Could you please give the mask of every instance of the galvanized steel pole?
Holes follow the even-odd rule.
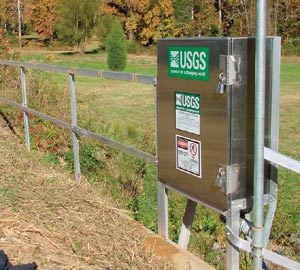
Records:
[[[21,82],[22,94],[22,106],[27,108],[27,95],[26,80],[26,76],[25,69],[26,68],[22,67],[20,69]],[[28,113],[23,110],[24,128],[25,138],[25,142],[27,150],[30,151],[30,137],[29,128]]]
[[[263,206],[264,184],[264,137],[265,129],[264,131],[265,119],[265,81],[266,59],[266,0],[257,0],[256,11],[256,40],[255,63],[255,128],[254,151],[254,212],[253,243],[252,241],[253,249],[253,270],[262,270],[263,258],[262,250],[264,243],[264,216],[263,212],[264,208]]]
[[[77,117],[76,98],[75,79],[74,71],[73,73],[69,73],[70,89],[70,98],[71,106],[72,128],[77,127]],[[75,179],[78,184],[80,181],[81,174],[79,156],[79,147],[78,136],[77,134],[73,129],[72,134],[73,147],[74,163]]]
[[[158,232],[159,235],[166,239],[169,239],[168,218],[168,198],[167,189],[165,185],[158,179],[158,173],[157,175],[157,206]],[[156,139],[156,158],[158,154],[157,143],[157,112],[157,78],[155,78],[153,82],[154,86],[154,91],[155,113],[155,121],[156,133],[155,131],[156,136],[155,141]],[[155,164],[158,165],[158,163]]]

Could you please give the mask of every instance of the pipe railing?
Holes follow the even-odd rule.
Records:
[[[74,168],[75,180],[79,183],[81,171],[80,169],[79,154],[80,152],[79,147],[78,136],[83,135],[134,156],[141,158],[146,161],[152,163],[157,163],[157,157],[151,154],[119,142],[78,126],[77,119],[76,93],[75,76],[80,75],[90,77],[95,77],[141,83],[146,84],[153,84],[156,88],[156,80],[155,76],[149,75],[138,74],[118,72],[89,69],[55,66],[53,65],[23,62],[8,60],[0,60],[0,64],[5,65],[20,67],[20,71],[22,94],[22,104],[13,101],[3,97],[0,97],[0,102],[8,104],[23,111],[24,125],[25,141],[27,149],[30,150],[30,139],[28,113],[51,122],[56,125],[71,130],[72,135],[74,162]],[[28,107],[27,102],[27,98],[26,75],[25,68],[27,68],[44,71],[68,74],[70,91],[71,117],[71,124]]]

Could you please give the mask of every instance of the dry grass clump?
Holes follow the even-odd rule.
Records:
[[[112,207],[108,199],[103,197],[99,188],[90,185],[83,180],[81,184],[77,185],[71,176],[60,172],[56,169],[47,167],[40,162],[41,153],[35,152],[27,153],[24,146],[20,143],[18,138],[5,128],[2,120],[0,120],[0,232],[0,246],[8,255],[13,264],[24,263],[35,261],[41,269],[144,269],[170,269],[166,264],[153,257],[151,253],[143,248],[143,242],[148,232],[129,218],[126,212]]]

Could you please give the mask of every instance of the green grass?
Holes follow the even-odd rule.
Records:
[[[299,159],[300,157],[300,116],[299,118],[300,111],[299,107],[300,101],[300,97],[299,93],[300,89],[300,61],[295,60],[294,62],[290,62],[291,60],[287,60],[283,59],[283,63],[281,66],[281,79],[280,114],[280,151],[284,153],[288,154],[294,158]]]
[[[280,148],[280,152],[285,154],[295,159],[300,160],[300,98],[299,92],[300,90],[300,58],[295,58],[287,57],[283,59],[281,67],[281,86],[280,109],[280,139],[279,144]],[[294,249],[286,254],[289,255],[295,255],[294,253],[298,251],[298,257],[299,255],[300,247],[299,243],[295,245],[293,236],[300,240],[300,175],[282,168],[279,169],[278,190],[278,205],[271,237],[280,245],[286,247],[294,246]]]
[[[153,85],[147,85],[120,81],[104,80],[87,80],[82,77],[77,80],[77,89],[78,95],[77,99],[78,105],[78,123],[82,126],[119,141],[140,148],[145,151],[154,152],[154,134],[155,130],[154,121],[154,102]],[[149,135],[151,138],[150,149],[148,140]],[[147,144],[144,143],[147,139]]]
[[[106,58],[107,54],[103,52],[92,54],[80,54],[69,52],[44,52],[38,53],[22,51],[20,56],[22,61],[30,61],[51,64],[61,66],[70,66],[79,68],[83,68],[103,70],[108,70],[107,62]],[[134,55],[128,55],[127,65],[124,71],[125,72],[141,74],[156,74],[156,58],[152,56],[142,56],[142,57]]]

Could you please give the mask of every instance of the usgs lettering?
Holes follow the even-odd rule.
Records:
[[[200,114],[200,96],[195,94],[191,94],[182,92],[176,92],[175,94],[176,98],[176,102],[175,104],[177,109],[190,111],[195,113]]]
[[[168,75],[171,77],[185,78],[194,80],[198,80],[209,81],[209,48],[203,47],[168,47]]]

